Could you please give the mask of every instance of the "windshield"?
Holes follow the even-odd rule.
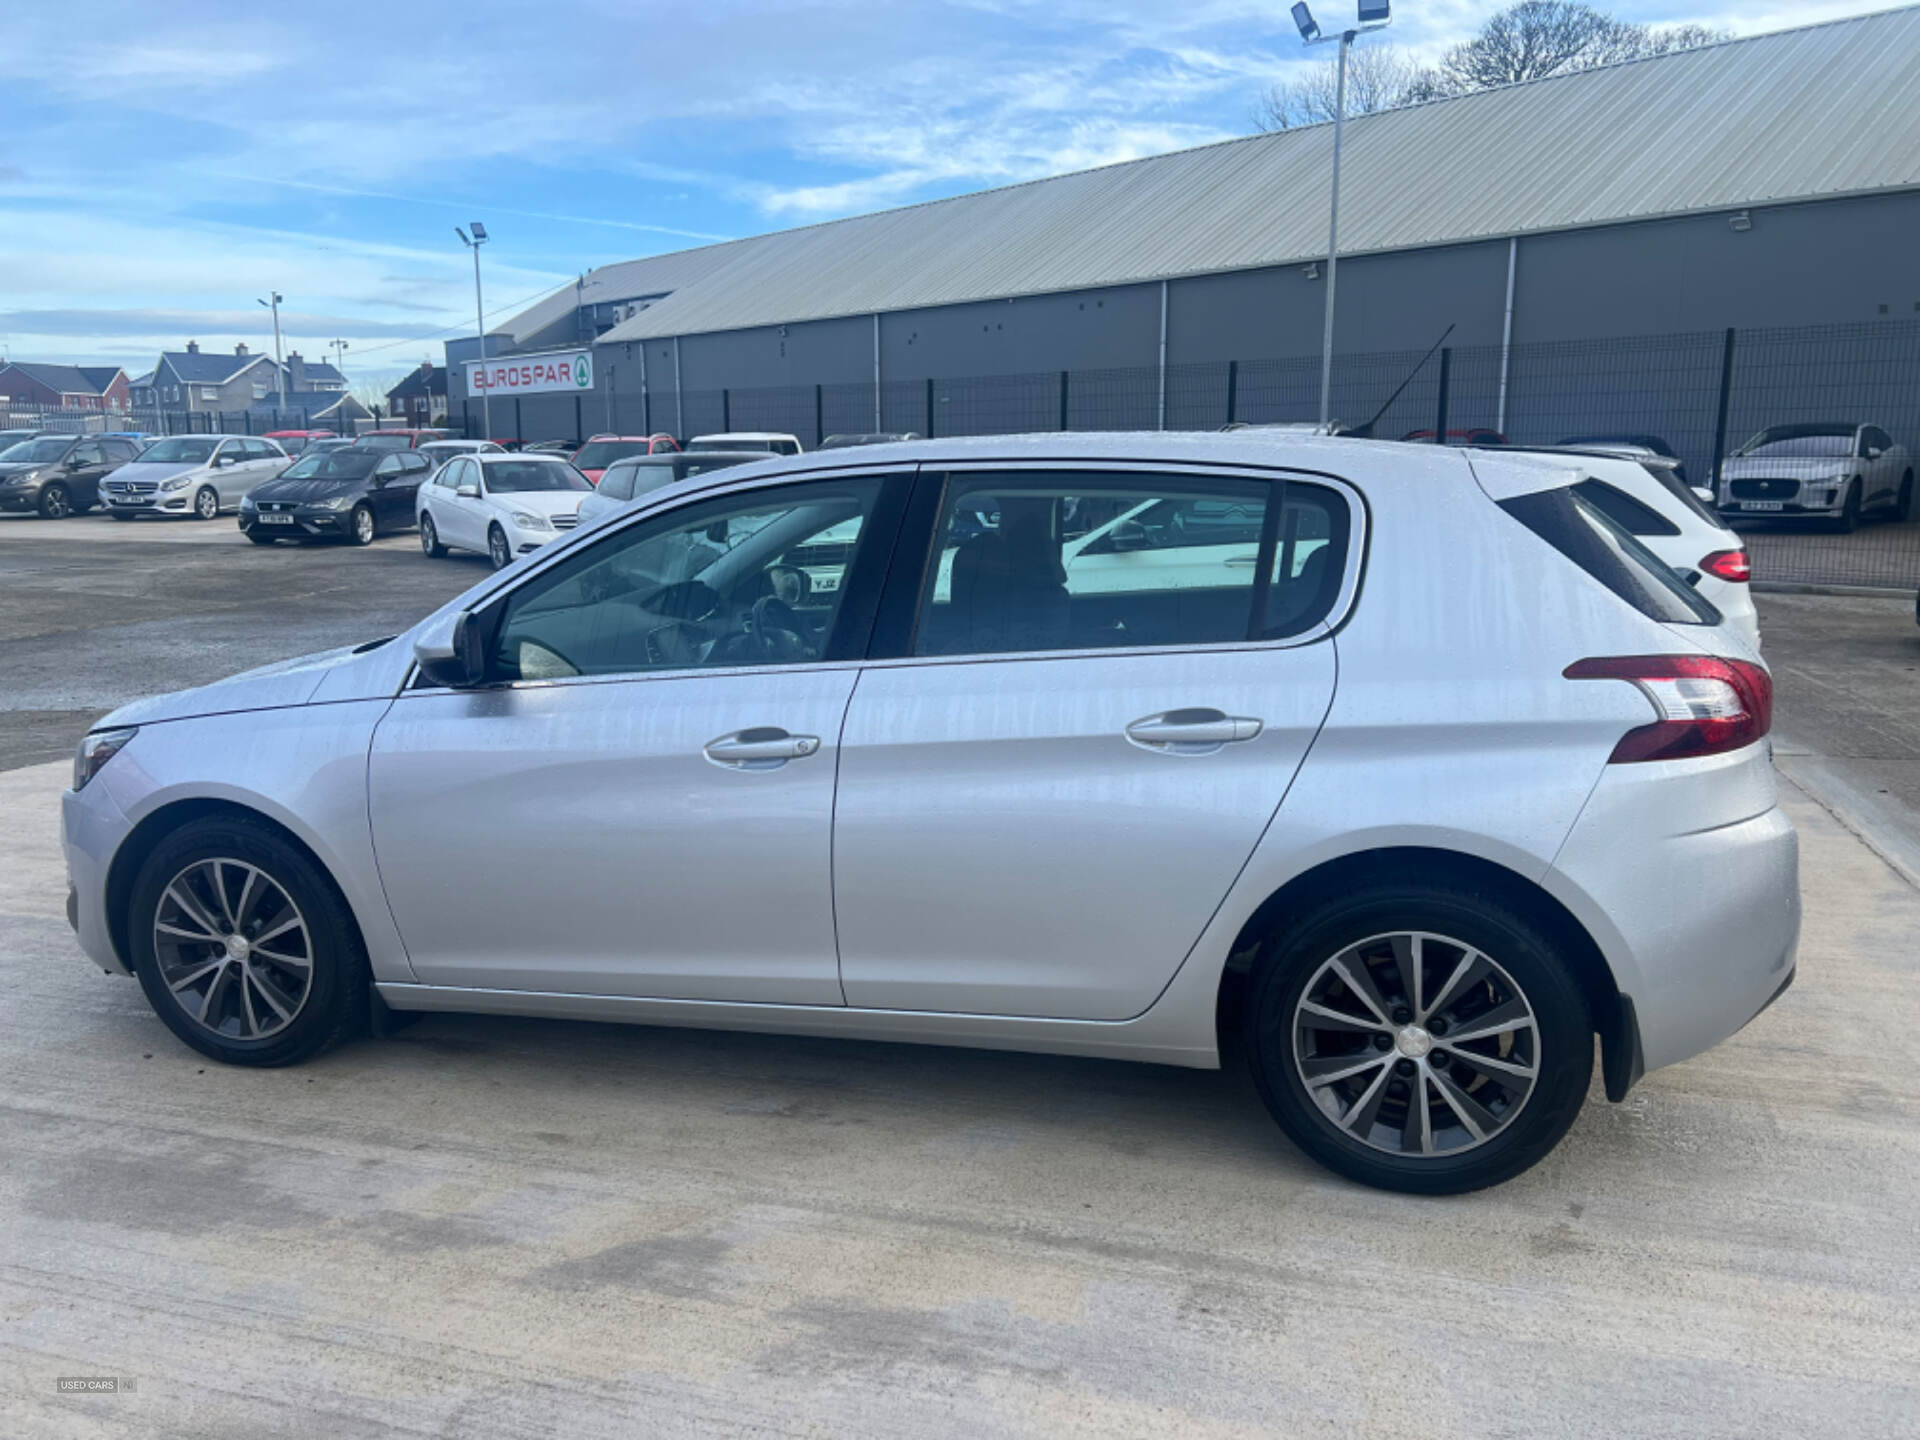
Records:
[[[158,442],[140,455],[141,463],[204,463],[210,459],[218,443],[215,439],[188,437],[175,437]]]
[[[649,453],[651,441],[644,440],[614,440],[589,442],[574,455],[573,462],[577,468],[584,469],[602,470],[617,460]]]
[[[490,494],[592,490],[592,485],[570,465],[558,460],[511,460],[484,466],[485,485]]]
[[[1792,425],[1773,427],[1758,433],[1735,453],[1740,456],[1762,455],[1768,457],[1819,457],[1842,458],[1850,456],[1853,450],[1854,428],[1823,425]]]
[[[362,450],[342,449],[318,452],[303,457],[283,473],[282,478],[354,481],[364,479],[384,457]]]
[[[73,437],[44,437],[40,439],[19,443],[7,450],[5,456],[6,463],[47,463],[61,459],[74,443]]]

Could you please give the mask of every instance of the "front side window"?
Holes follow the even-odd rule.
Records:
[[[102,464],[104,456],[98,443],[84,443],[75,446],[69,458],[74,463],[82,465]]]
[[[606,498],[625,501],[632,498],[636,469],[634,465],[616,464],[604,472],[597,491]]]
[[[1297,636],[1324,619],[1334,603],[1345,564],[1349,514],[1343,498],[1326,487],[1304,483],[1162,475],[1012,473],[951,476],[936,532],[936,564],[930,565],[912,652],[925,656],[1230,643]]]
[[[714,499],[681,507],[610,536],[520,587],[506,602],[491,650],[490,677],[510,681],[691,669],[809,663],[827,658],[849,571],[884,482],[867,478],[815,482]]]

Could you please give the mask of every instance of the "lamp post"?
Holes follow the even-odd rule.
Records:
[[[273,315],[278,403],[280,411],[286,410],[285,372],[281,354],[281,335],[278,317],[278,305],[284,298],[278,291],[270,291],[271,301],[261,299],[256,302],[271,310]]]
[[[489,238],[482,222],[470,222],[471,240],[465,231],[456,226],[456,233],[473,254],[476,298],[476,332],[479,345],[479,355],[484,373],[485,349],[484,314],[482,300],[479,247]],[[484,440],[493,436],[490,413],[490,392],[482,387]]]
[[[1324,311],[1323,356],[1319,422],[1324,429],[1330,422],[1331,369],[1334,337],[1340,172],[1348,53],[1357,34],[1384,27],[1390,20],[1390,0],[1358,0],[1356,25],[1335,36],[1323,35],[1305,0],[1291,6],[1291,15],[1306,45],[1339,41],[1334,126],[1328,254]]]

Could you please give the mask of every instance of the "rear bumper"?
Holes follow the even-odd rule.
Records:
[[[1792,979],[1800,925],[1797,834],[1776,802],[1771,763],[1764,744],[1731,755],[1702,760],[1609,767],[1557,858],[1546,884],[1584,922],[1608,962],[1638,1038],[1639,1068],[1648,1072],[1696,1055],[1734,1034],[1770,1003]],[[1609,1093],[1622,1072],[1634,1068],[1624,1056],[1609,1066]]]

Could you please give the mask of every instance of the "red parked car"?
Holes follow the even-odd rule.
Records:
[[[1509,443],[1505,435],[1494,429],[1481,427],[1459,429],[1449,428],[1446,433],[1446,444],[1474,447],[1504,446]],[[1401,437],[1404,442],[1433,442],[1436,431],[1430,427],[1407,433]]]
[[[604,470],[615,461],[639,455],[679,452],[679,446],[672,436],[662,432],[646,436],[623,436],[604,434],[592,436],[572,457],[572,463],[591,483],[598,484]]]

